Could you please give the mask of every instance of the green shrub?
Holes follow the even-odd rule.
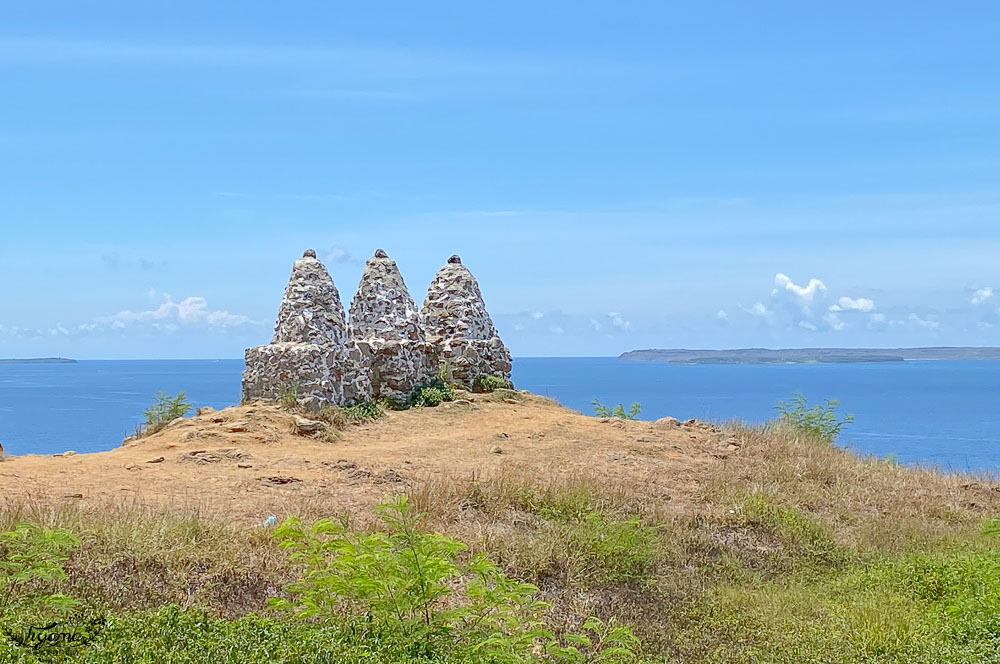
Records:
[[[185,416],[191,408],[191,404],[186,401],[186,392],[180,392],[175,396],[171,396],[162,391],[157,393],[152,404],[144,413],[146,420],[144,424],[144,431],[146,435],[154,434],[164,429],[172,420]]]
[[[7,612],[28,607],[36,607],[64,611],[76,605],[77,601],[62,594],[36,594],[35,583],[58,581],[66,578],[63,566],[69,550],[79,546],[79,541],[69,530],[41,528],[32,524],[20,523],[11,530],[0,532],[0,620]]]
[[[844,426],[854,421],[854,415],[848,415],[838,420],[835,408],[840,404],[837,400],[826,400],[823,405],[818,404],[809,408],[806,397],[801,393],[796,393],[790,401],[780,401],[776,407],[780,414],[778,420],[779,424],[789,427],[800,434],[814,438],[819,441],[829,444],[833,443],[842,430]]]
[[[510,578],[482,553],[463,559],[464,543],[447,536],[418,529],[422,518],[404,496],[375,508],[386,531],[363,534],[349,533],[344,525],[325,518],[306,527],[297,517],[286,520],[276,532],[282,546],[292,551],[292,560],[305,568],[303,578],[287,587],[291,599],[272,599],[271,606],[301,617],[323,621],[351,621],[368,634],[406,645],[406,649],[415,655],[430,656],[460,648],[484,655],[487,661],[520,662],[634,662],[635,637],[627,626],[590,619],[584,625],[584,633],[555,636],[542,619],[548,605],[536,598],[537,587]]]
[[[612,407],[606,406],[595,398],[592,403],[595,409],[595,416],[602,418],[615,418],[632,420],[636,419],[641,410],[641,405],[638,403],[632,403],[630,409],[626,412],[622,404]]]
[[[483,374],[476,377],[473,384],[473,391],[483,393],[491,393],[501,389],[508,390],[513,389],[513,383],[508,379],[502,376],[487,374]]]
[[[320,409],[316,415],[316,419],[324,422],[329,427],[335,430],[343,430],[350,423],[350,419],[345,409],[334,405],[325,405]]]
[[[299,386],[297,382],[293,382],[283,386],[280,390],[278,400],[281,407],[286,410],[291,411],[298,409]]]
[[[454,400],[455,396],[453,390],[448,383],[441,379],[437,378],[416,388],[408,399],[407,404],[410,407],[434,407],[444,402]]]
[[[349,422],[358,423],[363,423],[375,421],[383,417],[384,411],[378,403],[369,400],[355,403],[344,408],[343,412]]]

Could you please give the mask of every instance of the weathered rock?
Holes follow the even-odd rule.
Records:
[[[667,428],[676,428],[681,426],[680,421],[673,417],[664,417],[656,420],[654,424],[660,427]]]
[[[501,340],[488,313],[477,281],[458,256],[452,256],[431,283],[419,316],[428,341],[435,349],[440,360],[445,363],[454,380],[471,389],[476,378],[484,374],[498,375],[510,379],[511,354]]]
[[[298,416],[295,416],[294,421],[296,432],[300,435],[309,435],[314,434],[322,430],[325,426],[324,422],[320,421],[312,420]]]
[[[349,317],[351,338],[368,357],[373,398],[383,397],[398,402],[405,402],[415,388],[428,381],[435,375],[437,363],[431,345],[427,343],[416,306],[395,263],[383,250],[379,249],[367,262],[356,294],[352,300]]]

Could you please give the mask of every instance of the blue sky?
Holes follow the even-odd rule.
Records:
[[[241,357],[244,346],[267,342],[291,263],[307,247],[315,247],[349,302],[366,257],[382,246],[396,259],[417,302],[448,255],[458,252],[479,279],[491,312],[514,355],[609,355],[644,347],[1000,345],[1000,78],[1000,7],[990,2],[691,3],[469,2],[54,2],[4,3],[0,40],[0,357],[54,355],[84,358]]]

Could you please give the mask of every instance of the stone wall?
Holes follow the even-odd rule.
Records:
[[[327,403],[341,405],[383,397],[403,404],[416,387],[436,377],[440,363],[447,365],[453,379],[470,389],[478,375],[490,374],[510,377],[511,357],[491,321],[476,280],[457,256],[452,256],[432,282],[422,309],[418,310],[395,263],[380,249],[368,260],[357,292],[351,303],[349,320],[345,315],[338,291],[330,275],[311,249],[295,262],[279,310],[272,343],[247,349],[243,386],[245,400],[277,399],[294,386],[300,399],[315,408]]]

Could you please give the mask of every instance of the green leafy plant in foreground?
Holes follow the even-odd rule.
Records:
[[[371,634],[402,645],[414,655],[428,656],[458,647],[483,654],[493,661],[625,664],[634,660],[637,641],[630,628],[614,621],[606,623],[593,618],[586,621],[581,632],[556,635],[545,625],[544,614],[549,605],[535,598],[539,588],[509,577],[482,553],[463,559],[464,543],[442,534],[423,531],[419,528],[422,517],[403,496],[393,502],[380,505],[375,509],[386,531],[366,534],[349,533],[343,524],[324,518],[306,527],[298,518],[289,518],[275,532],[283,547],[292,550],[292,561],[303,565],[305,575],[286,589],[292,599],[272,598],[271,606],[304,618],[353,621]]]
[[[790,401],[779,401],[776,407],[780,414],[778,420],[779,424],[784,425],[801,434],[812,437],[825,443],[832,444],[841,432],[844,426],[854,421],[854,415],[848,415],[839,420],[836,411],[839,401],[827,399],[823,404],[818,404],[810,407],[805,396],[801,393],[795,393]]]
[[[162,391],[157,393],[152,404],[144,413],[146,420],[144,424],[144,434],[149,435],[162,430],[173,420],[186,415],[191,408],[191,404],[186,401],[186,392],[181,392],[173,397]]]
[[[595,411],[595,416],[603,418],[617,418],[621,419],[636,420],[641,410],[641,405],[633,402],[627,412],[622,404],[612,407],[604,405],[596,398],[592,401]]]
[[[69,550],[79,546],[79,541],[69,530],[41,528],[32,524],[20,523],[11,530],[0,532],[0,618],[14,609],[35,608],[65,611],[76,606],[77,601],[63,594],[33,594],[32,589],[37,582],[48,582],[65,579],[66,575],[63,568]]]

